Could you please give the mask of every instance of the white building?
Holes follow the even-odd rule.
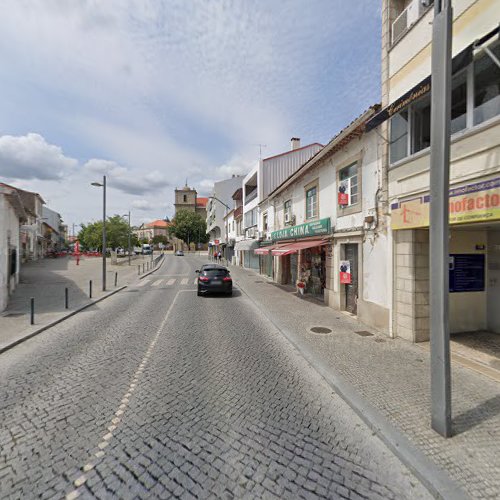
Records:
[[[272,262],[265,251],[260,252],[259,248],[271,243],[270,236],[274,226],[274,208],[268,198],[270,193],[290,177],[303,165],[322,149],[322,144],[314,143],[301,147],[299,138],[291,138],[291,150],[259,161],[243,181],[243,224],[246,240],[241,242],[238,247],[240,249],[244,266],[258,270],[272,277]]]
[[[227,212],[230,211],[233,203],[232,195],[241,186],[242,176],[238,176],[234,175],[232,178],[221,181],[215,182],[212,194],[209,198],[207,205],[207,233],[209,236],[209,253],[213,255],[214,251],[223,253],[227,244],[225,230],[225,223],[224,218]]]
[[[269,203],[275,212],[274,227],[271,237],[273,245],[267,249],[274,259],[274,277],[277,282],[300,288],[307,294],[322,300],[331,307],[356,315],[362,320],[382,330],[389,330],[389,291],[390,281],[387,274],[387,239],[384,212],[384,174],[378,130],[364,134],[366,121],[373,116],[378,107],[372,107],[339,133],[317,154],[269,195]]]
[[[453,65],[451,111],[450,216],[450,333],[484,331],[500,333],[500,191],[500,79],[499,2],[495,0],[453,0]],[[393,334],[415,342],[429,340],[429,207],[431,55],[432,24],[434,13],[431,1],[413,0],[383,0],[382,61],[382,109],[368,126],[381,126],[389,144],[385,157],[388,169],[388,187],[393,245],[393,265],[392,326]]]
[[[10,186],[0,183],[0,312],[6,308],[10,294],[13,292],[19,280],[20,262],[20,224],[26,219],[26,215],[21,198],[17,190]]]

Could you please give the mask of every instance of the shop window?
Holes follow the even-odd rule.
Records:
[[[390,125],[390,155],[391,163],[394,163],[404,158],[408,155],[408,144],[409,122],[408,123],[409,115],[408,110],[404,110],[401,112],[396,114],[391,118]]]
[[[292,202],[291,200],[287,200],[284,204],[284,220],[285,224],[291,224],[292,222]]]
[[[347,196],[343,198],[346,202],[341,205],[348,207],[354,205],[358,203],[359,197],[358,167],[356,162],[339,171],[339,192]]]
[[[430,146],[431,132],[431,112],[430,95],[420,100],[413,105],[411,114],[412,118],[411,137],[412,153],[415,153]]]
[[[306,190],[306,219],[312,219],[317,217],[317,185]]]
[[[487,52],[483,52],[479,58],[474,63],[474,124],[479,124],[495,116],[500,114],[500,69],[496,63]],[[500,59],[500,43],[493,47],[489,49],[497,59]]]
[[[467,124],[467,70],[465,70],[455,76],[452,81],[451,115],[451,133],[453,134],[466,128]]]

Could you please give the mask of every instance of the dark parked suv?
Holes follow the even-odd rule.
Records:
[[[199,274],[198,279],[198,285],[197,292],[198,296],[209,293],[223,293],[227,295],[232,295],[232,279],[229,270],[222,266],[214,264],[205,264],[201,269],[196,271]]]

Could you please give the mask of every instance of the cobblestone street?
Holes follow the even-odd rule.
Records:
[[[236,286],[232,298],[195,296],[194,271],[202,258],[168,256],[149,284],[133,286],[3,354],[0,372],[3,382],[0,394],[0,478],[3,498],[119,497],[124,498],[214,497],[231,498],[427,498],[431,495],[296,351]]]

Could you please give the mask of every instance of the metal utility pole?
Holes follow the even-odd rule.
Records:
[[[451,0],[435,0],[435,15],[433,23],[432,48],[431,105],[430,208],[430,334],[431,356],[431,424],[433,429],[444,437],[450,437],[452,433],[451,416],[451,380],[450,357],[449,308],[449,173],[450,151],[451,101],[451,72],[452,14]]]
[[[102,245],[102,290],[105,291],[106,289],[106,254],[107,250],[106,245],[106,176],[103,176],[103,180],[102,184],[97,182],[90,183],[92,185],[98,187],[103,187],[103,222]]]

